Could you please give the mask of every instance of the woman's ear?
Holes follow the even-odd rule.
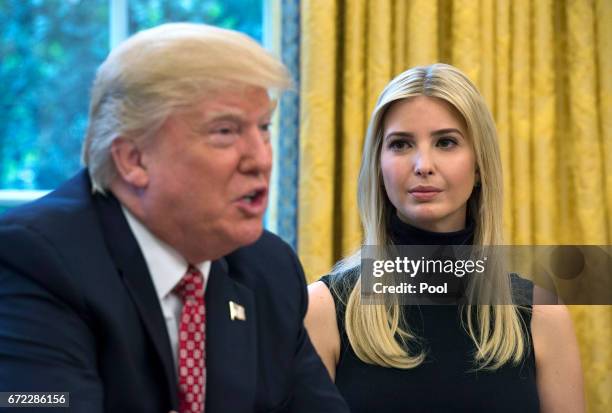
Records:
[[[128,184],[137,188],[143,188],[147,186],[149,178],[146,168],[142,165],[142,150],[135,144],[133,140],[120,136],[113,141],[111,145],[111,154],[117,171],[118,177]]]

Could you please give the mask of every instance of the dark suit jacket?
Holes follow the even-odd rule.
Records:
[[[164,413],[178,408],[177,381],[167,330],[155,289],[142,254],[114,196],[92,195],[87,171],[83,171],[55,191],[37,202],[15,209],[0,217],[0,391],[70,391],[70,411],[93,413],[99,412]],[[293,251],[275,235],[265,232],[257,242],[212,263],[206,293],[207,315],[207,358],[206,413],[247,412],[348,412],[313,348],[303,326],[307,297],[302,269]],[[229,300],[245,307],[246,321],[229,320]]]

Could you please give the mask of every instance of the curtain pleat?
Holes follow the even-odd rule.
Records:
[[[510,184],[512,175],[511,138],[510,134],[511,122],[511,90],[509,81],[511,73],[511,17],[510,0],[497,0],[495,10],[495,33],[494,31],[496,56],[495,74],[496,78],[495,87],[495,99],[491,102],[493,112],[495,117],[501,154],[504,189],[504,214],[503,221],[506,232],[514,226],[514,219],[513,210],[509,202],[513,197],[513,189]]]
[[[557,188],[561,185],[557,178],[557,166],[555,150],[555,133],[556,112],[554,50],[551,46],[554,42],[553,0],[544,0],[533,3],[532,48],[533,52],[532,83],[532,94],[533,120],[531,125],[532,149],[534,156],[532,181],[534,189],[533,228],[534,235],[533,240],[536,244],[554,244],[559,242],[557,231],[558,221],[557,206],[559,201]]]
[[[510,110],[510,132],[511,169],[510,182],[505,182],[505,186],[512,189],[512,196],[507,196],[504,207],[510,206],[513,214],[512,241],[516,244],[532,244],[532,239],[531,235],[533,206],[532,199],[532,159],[530,126],[532,121],[530,95],[531,97],[530,67],[532,52],[531,42],[530,5],[528,0],[517,0],[511,2],[511,68],[509,81],[511,97]]]
[[[393,33],[392,0],[367,1],[366,38],[366,60],[365,64],[366,78],[367,102],[367,111],[371,112],[382,89],[386,85],[393,74],[392,69],[392,35]]]
[[[336,168],[337,162],[335,154],[337,138],[338,107],[339,99],[336,92],[337,83],[341,81],[338,77],[338,68],[337,15],[338,7],[335,1],[316,1],[302,4],[301,15],[302,39],[301,44],[302,56],[301,60],[300,109],[300,159],[298,223],[298,251],[308,274],[319,274],[327,271],[336,257],[335,253],[336,249],[334,225],[335,211],[334,205]]]
[[[356,185],[344,185],[348,182],[357,182],[363,141],[367,123],[365,101],[365,95],[366,77],[363,69],[365,60],[365,32],[366,10],[364,2],[351,2],[345,5],[343,16],[344,21],[341,27],[345,27],[343,47],[343,70],[340,70],[342,104],[340,130],[341,142],[337,147],[339,155],[338,163],[341,171],[337,181],[336,195],[340,208],[336,207],[335,210],[339,217],[340,228],[336,227],[336,234],[340,236],[339,255],[349,254],[352,249],[359,244],[362,237],[359,215],[356,205]]]
[[[569,73],[569,91],[571,103],[569,107],[569,114],[571,121],[572,146],[573,150],[572,180],[574,185],[576,227],[580,230],[580,243],[605,244],[609,242],[607,231],[601,231],[607,227],[607,219],[605,205],[605,179],[602,141],[599,134],[599,120],[597,84],[597,75],[594,9],[589,1],[568,1],[567,6],[568,41],[566,54]]]
[[[407,67],[430,64],[438,61],[438,3],[434,1],[421,0],[406,2],[395,2],[404,4],[407,3],[408,14],[402,20],[397,21],[397,25],[403,30],[400,34],[403,38],[404,46],[408,51],[405,61],[398,65],[395,69],[392,75],[396,75],[406,70]],[[396,14],[395,19],[399,18]]]
[[[596,21],[597,67],[597,82],[599,110],[599,131],[602,143],[603,163],[605,170],[605,184],[603,191],[606,197],[606,210],[608,234],[607,243],[612,243],[612,198],[612,155],[612,36],[612,1],[608,0],[597,0],[595,10]]]

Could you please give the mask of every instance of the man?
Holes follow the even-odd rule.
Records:
[[[250,412],[347,412],[302,326],[307,304],[304,276],[297,258],[284,242],[262,229],[272,162],[268,127],[274,106],[267,91],[284,89],[290,84],[284,67],[247,36],[231,31],[195,24],[169,24],[141,32],[117,47],[100,67],[93,86],[88,129],[83,154],[85,169],[42,200],[11,211],[0,218],[0,392],[69,392],[70,411],[81,412]]]

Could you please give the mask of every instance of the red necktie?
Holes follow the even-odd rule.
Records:
[[[185,275],[174,290],[182,297],[183,303],[179,329],[179,389],[180,413],[204,413],[206,368],[205,370],[205,326],[206,318],[204,298],[204,288],[203,277],[200,271],[191,265]]]

